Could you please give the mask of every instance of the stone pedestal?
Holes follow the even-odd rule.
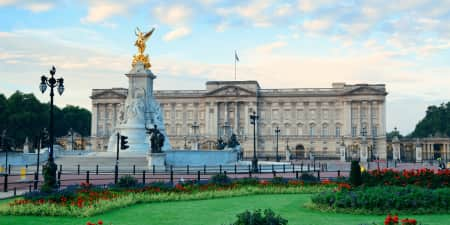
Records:
[[[339,149],[340,151],[340,161],[345,162],[346,160],[346,147],[341,145]]]
[[[148,165],[149,169],[152,169],[154,165],[155,167],[155,169],[158,170],[165,170],[166,153],[150,153],[147,155]]]
[[[361,144],[360,155],[360,161],[363,162],[367,162],[368,160],[368,145],[366,143],[362,143],[364,144]]]
[[[422,147],[420,146],[416,146],[415,151],[416,162],[422,162]]]
[[[401,159],[400,150],[400,142],[394,138],[392,145],[393,151],[393,160],[396,161]]]

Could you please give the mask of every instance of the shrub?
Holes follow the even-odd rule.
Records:
[[[307,182],[317,182],[318,180],[315,176],[309,173],[302,173],[300,179]]]
[[[120,178],[118,182],[118,186],[124,188],[133,187],[137,186],[138,182],[136,178],[130,175],[126,175],[121,177]]]
[[[270,209],[265,209],[264,211],[264,215],[262,214],[260,209],[259,209],[252,212],[246,211],[237,215],[237,221],[234,222],[233,225],[284,225],[288,224],[288,220],[287,220],[283,218],[279,215],[275,215],[275,213]]]
[[[231,184],[231,179],[226,175],[222,173],[212,176],[209,180],[209,183],[221,186],[225,186]]]
[[[403,211],[411,213],[426,213],[449,212],[450,210],[449,204],[450,200],[450,188],[436,189],[432,190],[415,186],[400,187],[394,186],[378,186],[374,187],[361,187],[349,190],[343,187],[340,191],[328,191],[317,194],[312,197],[312,202],[317,205],[329,209],[341,211],[360,211],[370,213],[388,213],[392,210]]]
[[[275,185],[286,185],[288,182],[288,180],[283,178],[284,177],[274,177],[272,180],[272,184]]]
[[[44,183],[41,188],[41,191],[46,192],[50,192],[55,191],[53,190],[57,188],[56,176],[57,166],[55,163],[48,163],[43,166],[43,171],[42,171],[44,179]]]
[[[256,178],[241,178],[243,179],[238,179],[233,182],[240,185],[257,185],[259,182],[260,181]]]
[[[362,184],[361,169],[358,161],[352,161],[351,164],[350,179],[349,177],[350,184],[356,187],[361,185]]]

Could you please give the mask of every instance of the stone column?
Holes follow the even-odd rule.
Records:
[[[113,119],[112,124],[114,130],[116,128],[117,120],[117,105],[119,104],[114,103],[113,105],[112,103],[113,111],[113,117],[112,121]]]
[[[421,143],[420,145],[418,141],[417,141],[415,149],[415,154],[416,162],[422,162],[422,148]]]
[[[219,113],[220,107],[220,102],[216,102],[216,109],[215,118],[216,116],[215,121],[215,127],[217,138],[221,137],[220,136],[219,126],[220,118],[220,111]]]
[[[247,135],[248,136],[250,131],[250,127],[249,112],[249,104],[248,102],[244,102],[244,119],[245,123],[244,128],[245,126],[244,131],[246,136]]]
[[[97,136],[98,122],[98,104],[96,103],[95,102],[92,106],[92,113],[91,130],[91,136]]]
[[[239,135],[239,102],[236,101],[235,104],[235,112],[234,116],[235,114],[234,120],[235,118],[234,125],[234,133],[237,135]]]
[[[379,125],[380,131],[380,136],[385,136],[386,134],[386,112],[385,101],[381,101],[379,105],[379,121],[380,127]]]
[[[345,162],[346,160],[346,148],[344,143],[342,142],[339,148],[340,152],[340,161]]]
[[[108,117],[107,113],[109,112],[107,110],[108,104],[102,104],[104,105],[103,109],[104,109],[103,126],[103,136],[107,136],[108,134],[107,123]]]
[[[210,104],[209,102],[205,102],[204,104],[205,108],[204,112],[205,116],[204,115],[205,123],[205,134],[206,136],[210,136],[211,124],[209,112],[209,108]]]
[[[343,104],[343,110],[342,115],[343,119],[342,130],[342,135],[349,136],[351,136],[352,118],[351,102],[349,101],[344,101]]]
[[[401,156],[400,158],[400,143],[398,137],[395,136],[393,139],[392,143],[393,151],[393,160],[400,160]]]

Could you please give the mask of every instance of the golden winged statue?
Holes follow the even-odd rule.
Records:
[[[141,32],[139,28],[136,28],[135,33],[137,37],[137,38],[134,45],[138,48],[138,52],[137,54],[133,56],[133,60],[132,64],[133,68],[138,62],[142,62],[144,64],[144,68],[148,69],[149,68],[151,67],[151,64],[150,64],[148,55],[144,55],[144,53],[146,46],[146,42],[151,36],[155,29],[156,28],[152,28],[149,32],[143,33],[145,32]]]

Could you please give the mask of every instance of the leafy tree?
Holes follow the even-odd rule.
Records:
[[[441,105],[437,106],[433,105],[428,107],[426,113],[425,117],[416,125],[415,130],[411,134],[412,137],[427,137],[431,135],[436,136],[443,135],[450,136],[450,102],[445,103],[447,104],[442,103]]]
[[[7,130],[6,135],[10,138],[14,140],[14,147],[18,148],[22,146],[27,136],[31,142],[44,128],[49,128],[50,107],[49,103],[42,103],[32,94],[25,94],[19,91],[17,91],[7,98],[2,94],[0,94],[0,124],[0,133],[5,129]],[[90,135],[91,114],[88,110],[75,106],[68,105],[62,109],[56,106],[54,109],[54,117],[55,137],[66,135],[70,128],[84,136]]]

